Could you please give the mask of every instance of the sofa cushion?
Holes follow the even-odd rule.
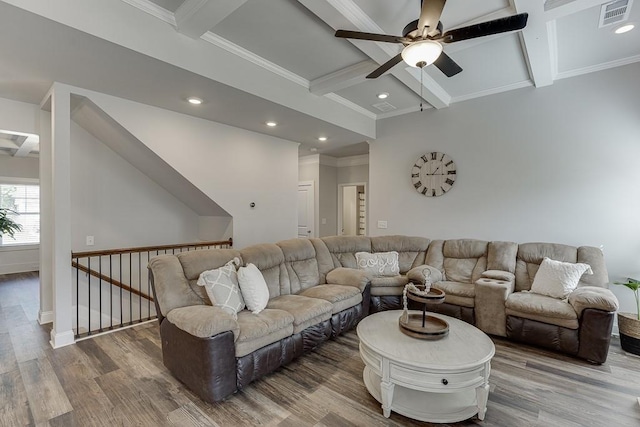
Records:
[[[284,255],[280,247],[275,244],[266,243],[249,246],[240,251],[242,258],[245,264],[252,263],[260,270],[268,286],[270,296],[273,297],[283,294],[291,294],[290,283],[284,260]]]
[[[432,286],[443,291],[448,295],[454,295],[469,298],[475,298],[475,285],[473,284],[451,281],[441,281],[433,284]]]
[[[371,252],[387,252],[394,251],[398,252],[400,274],[404,274],[414,267],[424,264],[426,253],[429,246],[430,240],[426,238],[421,237],[395,235],[383,236],[371,237]]]
[[[391,277],[399,275],[400,272],[398,260],[398,252],[394,251],[389,252],[378,253],[358,252],[355,255],[358,269],[365,271],[370,277]]]
[[[511,294],[507,299],[505,306],[507,315],[519,317],[564,327],[571,329],[577,329],[579,326],[577,314],[573,308],[567,301],[547,296],[535,294],[530,292],[523,291]]]
[[[319,285],[306,289],[299,294],[300,295],[312,298],[316,298],[328,301],[333,305],[332,313],[334,314],[359,304],[362,302],[362,295],[359,289],[354,286],[332,285]]]
[[[322,239],[331,254],[334,263],[334,267],[340,267],[357,268],[357,265],[355,255],[356,252],[372,252],[371,245],[371,241],[369,237],[359,236],[331,236],[327,237],[323,237]]]
[[[319,284],[321,279],[317,260],[315,247],[309,239],[300,239],[296,238],[279,242],[277,244],[282,250],[291,288],[291,293],[298,293],[302,290]]]
[[[167,319],[178,328],[194,336],[201,338],[208,338],[223,332],[230,331],[234,332],[234,338],[237,338],[239,333],[239,325],[232,315],[225,311],[221,308],[207,305],[192,306],[176,308],[170,311],[167,315]]]
[[[388,277],[377,277],[371,278],[371,295],[375,296],[396,295],[402,295],[405,285],[410,282],[408,276],[404,275],[398,275],[400,276]]]
[[[311,298],[300,295],[281,295],[270,300],[266,308],[283,310],[288,312],[294,317],[293,326],[293,333],[298,333],[310,326],[320,323],[331,318],[333,307],[331,303],[321,299]]]
[[[242,263],[242,259],[239,251],[231,249],[207,249],[203,250],[199,250],[184,252],[175,255],[180,263],[182,267],[184,275],[187,279],[192,292],[199,296],[205,304],[210,303],[209,299],[204,288],[197,285],[197,281],[200,275],[203,271],[219,268],[235,258],[239,258]]]
[[[444,267],[446,279],[452,281],[470,283],[472,282],[472,274],[477,262],[476,258],[459,259],[455,258],[444,258]]]
[[[244,267],[240,267],[237,274],[240,288],[247,307],[253,314],[257,314],[265,308],[268,302],[270,296],[268,287],[262,274],[254,264],[250,263]]]
[[[534,278],[531,288],[531,292],[556,298],[564,299],[576,288],[580,279],[583,274],[591,275],[593,272],[588,264],[580,263],[568,263],[544,258]]]
[[[404,275],[397,275],[399,276],[387,277],[375,277],[371,278],[371,289],[377,288],[399,287],[398,286],[404,287],[409,281],[408,277]]]
[[[239,287],[236,266],[239,262],[238,258],[233,259],[235,260],[230,261],[223,266],[217,269],[202,272],[196,284],[204,287],[212,305],[219,307],[228,312],[235,318],[237,318],[237,313],[245,308],[245,303]]]
[[[267,345],[280,340],[293,334],[293,315],[283,310],[271,309],[266,309],[255,315],[247,310],[238,313],[238,322],[239,330],[235,344],[236,357],[241,357]]]

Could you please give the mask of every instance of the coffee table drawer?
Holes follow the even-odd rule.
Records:
[[[472,370],[464,372],[425,372],[397,365],[392,363],[390,367],[390,376],[393,382],[405,386],[415,389],[445,392],[448,390],[452,391],[465,388],[476,387],[484,383],[484,374],[485,368],[482,366]]]

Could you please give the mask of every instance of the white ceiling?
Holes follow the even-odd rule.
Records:
[[[449,79],[431,65],[421,76],[419,70],[399,64],[377,80],[366,80],[364,76],[400,51],[397,45],[334,38],[335,29],[340,29],[400,35],[405,25],[419,16],[420,0],[114,0],[107,2],[87,2],[83,0],[56,0],[54,8],[49,0],[7,0],[0,3],[0,96],[38,104],[53,80],[280,137],[301,143],[301,154],[313,152],[338,156],[361,154],[369,149],[365,141],[375,139],[376,120],[419,110],[421,91],[429,107],[446,108],[453,103],[529,86],[545,87],[560,79],[640,61],[640,27],[624,35],[614,35],[612,27],[598,29],[601,0],[448,0],[441,19],[445,30],[523,12],[530,13],[527,27],[521,32],[502,34],[445,45],[445,50],[465,71]],[[196,109],[184,101],[190,94],[205,99],[205,104]],[[640,5],[632,6],[629,21],[640,23]],[[376,93],[388,92],[387,104],[380,106]],[[276,120],[280,126],[268,129],[263,122]],[[325,143],[316,140],[322,134],[330,138]]]

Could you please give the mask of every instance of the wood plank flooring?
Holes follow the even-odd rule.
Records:
[[[54,351],[48,343],[50,326],[39,326],[36,321],[38,306],[38,276],[33,273],[0,276],[0,426],[248,426],[255,425],[289,427],[320,426],[424,426],[430,424],[414,421],[394,413],[388,420],[382,416],[380,406],[367,392],[362,381],[363,364],[358,353],[358,338],[354,331],[322,345],[315,351],[302,357],[219,404],[205,404],[173,378],[163,365],[157,323],[150,323],[87,340]],[[623,353],[615,338],[606,365],[594,366],[577,359],[495,338],[496,354],[492,362],[491,387],[486,418],[481,422],[476,417],[455,426],[554,426],[562,427],[591,426],[640,426],[640,358]]]

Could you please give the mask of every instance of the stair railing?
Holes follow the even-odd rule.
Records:
[[[151,288],[146,269],[149,260],[158,255],[173,254],[195,250],[232,247],[232,239],[229,240],[128,248],[80,252],[72,252],[72,262],[75,297],[75,319],[74,332],[77,339],[153,320],[157,317]]]

